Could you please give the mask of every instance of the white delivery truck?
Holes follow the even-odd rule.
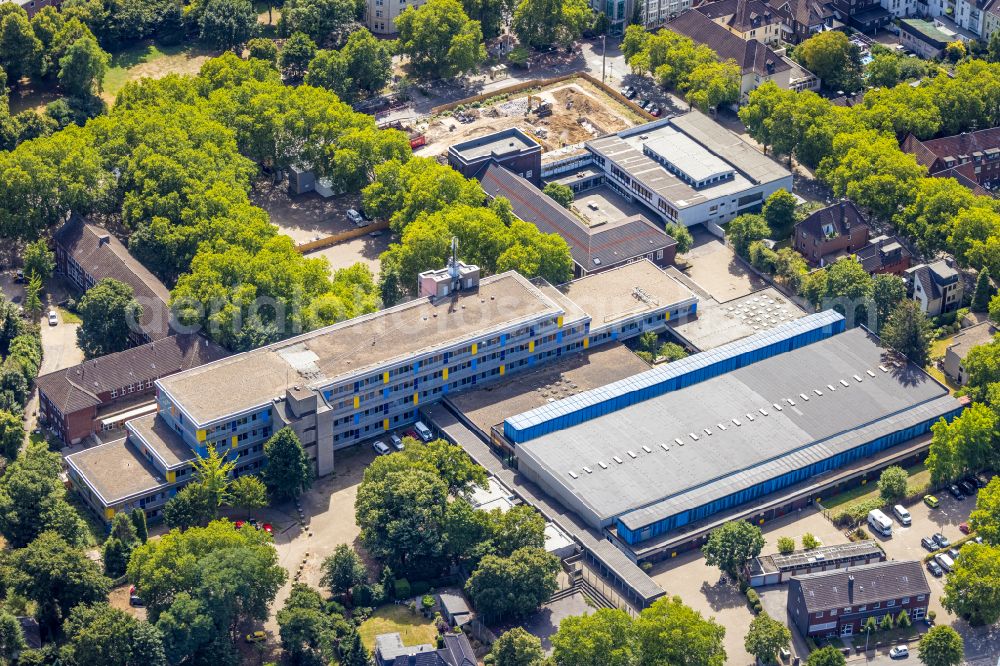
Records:
[[[869,512],[867,521],[872,530],[885,537],[890,537],[892,534],[892,528],[893,522],[887,515],[880,510],[876,509]]]

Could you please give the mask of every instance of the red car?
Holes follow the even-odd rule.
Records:
[[[271,524],[269,523],[264,523],[260,526],[262,530],[269,534],[273,534],[273,529]]]
[[[411,429],[404,431],[403,436],[414,439],[419,441],[421,439],[415,429]]]
[[[235,528],[240,529],[244,526],[245,522],[244,520],[238,520],[234,522],[234,524]]]
[[[968,534],[971,532],[971,528],[967,522],[962,522],[959,526],[960,531],[964,534]]]

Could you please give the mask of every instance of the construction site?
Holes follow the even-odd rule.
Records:
[[[610,133],[620,131],[648,121],[638,109],[613,97],[582,77],[575,77],[540,88],[521,89],[505,96],[501,93],[484,101],[471,100],[406,127],[411,137],[423,136],[424,145],[415,147],[415,153],[422,156],[444,155],[450,145],[516,126],[529,134],[541,144],[544,152],[553,151]]]

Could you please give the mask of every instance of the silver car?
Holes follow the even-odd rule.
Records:
[[[388,455],[393,452],[384,442],[380,441],[375,441],[372,445],[373,450],[379,455]]]

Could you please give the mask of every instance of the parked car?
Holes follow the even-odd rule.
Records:
[[[399,436],[395,434],[390,434],[390,442],[393,448],[399,451],[404,451],[404,445],[402,440]]]
[[[404,438],[408,437],[417,440],[421,439],[416,430],[411,428],[404,431],[403,436]]]
[[[960,554],[959,549],[952,547],[947,551],[947,555],[953,560],[957,560]]]
[[[424,424],[420,421],[418,421],[414,424],[414,428],[418,434],[420,439],[425,442],[430,442],[434,438],[431,430]]]
[[[967,522],[962,522],[959,526],[959,530],[964,534],[968,534],[971,532],[971,528]]]
[[[943,553],[939,553],[934,556],[934,560],[939,564],[944,571],[949,572],[953,570],[954,564],[954,560],[948,555]]]
[[[24,283],[25,279],[23,270],[17,269],[15,276],[15,283]]]
[[[378,440],[372,443],[373,450],[379,455],[387,455],[393,452],[391,450],[384,442]]]
[[[380,237],[381,236],[383,232],[380,230],[376,230],[374,231],[369,233],[368,236],[374,238]]]
[[[273,534],[273,526],[269,523],[263,523],[260,527],[263,531],[269,534]]]
[[[930,551],[934,551],[939,548],[935,540],[931,537],[923,537],[921,540],[921,545],[926,549]]]
[[[994,476],[983,473],[979,473],[973,477],[975,480],[978,487],[981,488],[985,487]]]
[[[893,512],[902,526],[910,526],[912,523],[912,517],[906,508],[899,504],[898,504],[893,507]]]
[[[941,567],[934,559],[928,561],[926,566],[928,570],[933,576],[938,577],[943,577],[944,571]]]
[[[630,86],[626,86],[620,90],[621,94],[627,98],[631,99],[636,93],[634,89]]]
[[[129,602],[130,606],[139,607],[144,606],[144,602],[138,594],[136,588],[133,584],[129,589]]]
[[[940,549],[950,548],[950,540],[946,538],[943,534],[939,532],[934,534],[932,538],[937,544]]]
[[[661,115],[661,111],[660,107],[656,106],[655,106],[648,112],[654,117],[658,117]]]
[[[939,508],[939,500],[935,496],[931,495],[926,495],[923,497],[923,501],[929,508]]]
[[[976,484],[970,479],[964,479],[957,484],[964,494],[971,497],[976,495],[978,488]]]
[[[368,222],[360,212],[354,209],[349,209],[346,214],[348,218],[354,225],[358,227],[362,227],[367,226]]]
[[[896,646],[889,650],[889,655],[891,659],[901,659],[910,657],[909,656],[908,646]]]
[[[263,630],[258,630],[253,632],[246,635],[245,639],[247,643],[255,643],[262,642],[266,640],[266,634]]]
[[[241,529],[246,523],[246,521],[242,520],[236,520],[234,523],[234,527],[237,529]]]
[[[53,310],[48,311],[48,324],[51,326],[55,326],[59,323],[57,313]]]
[[[961,501],[965,499],[964,495],[957,485],[953,484],[948,487],[948,491],[956,500]]]

